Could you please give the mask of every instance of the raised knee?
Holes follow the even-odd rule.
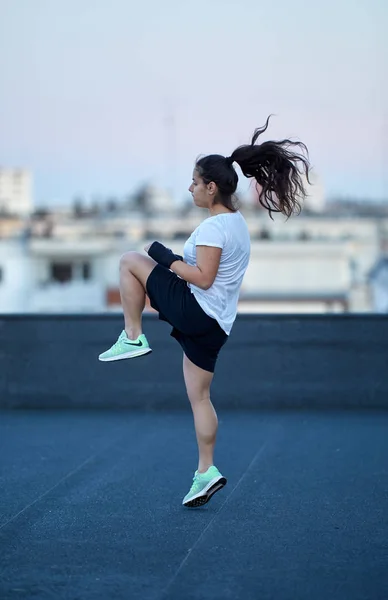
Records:
[[[125,267],[123,268],[127,268],[130,267],[136,261],[138,256],[141,254],[135,251],[129,251],[125,253],[120,257],[120,268]]]

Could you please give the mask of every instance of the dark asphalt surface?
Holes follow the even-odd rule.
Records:
[[[201,509],[186,509],[180,504],[190,485],[196,465],[196,448],[190,410],[179,412],[14,411],[0,413],[1,490],[0,495],[0,599],[77,600],[226,600],[388,600],[388,412],[259,412],[219,412],[220,424],[216,464],[228,479],[228,485]]]

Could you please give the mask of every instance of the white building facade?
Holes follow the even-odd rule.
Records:
[[[0,166],[0,213],[15,215],[26,217],[33,211],[32,185],[32,175],[27,169],[5,168]]]
[[[122,254],[130,249],[142,252],[146,243],[157,239],[181,254],[184,241],[189,234],[204,217],[203,212],[199,211],[184,217],[162,217],[146,218],[139,214],[112,216],[108,219],[82,219],[77,221],[63,216],[54,224],[50,235],[16,239],[0,239],[0,312],[69,313],[90,313],[121,310],[119,290],[119,261]],[[266,216],[247,212],[246,216],[252,239],[251,260],[241,289],[239,312],[303,313],[348,312],[369,312],[374,310],[368,274],[378,259],[380,248],[379,232],[382,228],[372,219],[338,219],[321,215],[290,219],[287,223],[277,217],[273,222]]]

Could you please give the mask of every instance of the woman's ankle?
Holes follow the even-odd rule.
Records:
[[[137,340],[138,338],[142,333],[142,332],[141,328],[137,327],[125,327],[125,331],[129,340]]]
[[[206,473],[208,469],[212,466],[213,466],[213,463],[207,464],[209,463],[198,464],[198,470],[197,468],[198,473],[202,474]]]

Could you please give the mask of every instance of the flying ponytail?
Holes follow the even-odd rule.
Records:
[[[307,195],[303,177],[310,183],[309,176],[310,167],[307,147],[301,142],[294,142],[288,139],[277,141],[267,141],[256,145],[259,136],[267,130],[270,117],[268,117],[265,125],[255,130],[250,144],[240,146],[228,157],[220,155],[208,155],[197,160],[196,165],[199,174],[205,183],[216,182],[218,189],[218,194],[214,201],[220,203],[232,211],[237,210],[232,199],[238,184],[238,175],[233,166],[233,161],[237,163],[246,177],[255,179],[261,205],[268,210],[271,218],[273,213],[281,213],[288,217],[301,211],[303,198]]]
[[[267,141],[260,144],[256,144],[258,137],[268,129],[269,116],[264,127],[256,129],[249,145],[243,145],[237,148],[228,159],[237,162],[246,178],[255,178],[258,185],[259,201],[262,206],[269,211],[271,217],[273,212],[281,213],[288,217],[294,214],[299,214],[302,208],[301,203],[307,194],[301,174],[305,174],[307,182],[309,183],[309,172],[310,168],[307,147],[301,142],[294,142],[288,139],[277,141]]]

